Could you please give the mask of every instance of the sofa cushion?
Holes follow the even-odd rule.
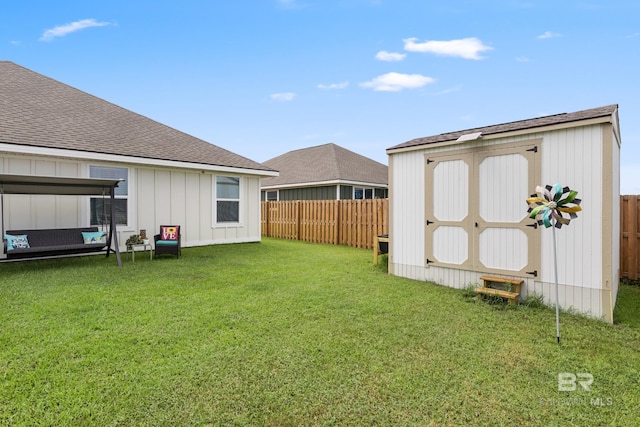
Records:
[[[160,239],[164,241],[177,241],[179,237],[179,226],[161,226],[160,233]]]
[[[84,244],[101,243],[105,244],[106,242],[106,237],[104,232],[99,231],[97,232],[82,232],[82,233]]]
[[[23,249],[30,248],[27,235],[13,235],[5,234],[4,237],[7,241],[7,252],[15,249]]]

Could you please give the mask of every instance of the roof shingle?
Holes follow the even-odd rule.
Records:
[[[273,171],[269,167],[172,128],[8,61],[0,61],[0,142],[11,144],[137,157],[263,171]]]
[[[432,144],[441,142],[454,141],[463,135],[473,133],[480,132],[484,135],[488,135],[542,127],[610,116],[619,108],[617,104],[610,105],[571,113],[565,113],[524,120],[453,132],[413,139],[404,143],[392,147],[387,150],[393,150]]]
[[[279,171],[279,176],[262,179],[262,187],[281,186],[331,181],[351,181],[374,184],[387,185],[388,181],[388,170],[387,166],[334,144],[331,143],[292,151],[264,162],[265,165]]]

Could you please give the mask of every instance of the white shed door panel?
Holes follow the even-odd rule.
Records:
[[[535,187],[536,168],[535,157],[537,150],[530,144],[504,148],[488,147],[481,151],[453,154],[428,156],[426,160],[426,219],[426,244],[427,264],[455,267],[477,271],[517,275],[531,277],[536,270],[534,221],[528,218],[526,199]]]
[[[467,232],[463,227],[445,226],[439,226],[434,230],[433,237],[434,257],[439,261],[443,263],[462,265],[469,259],[469,246],[468,248],[469,237]]]
[[[462,221],[468,216],[469,212],[468,206],[469,198],[469,165],[465,162],[461,160],[440,161],[433,169],[434,195],[434,216],[441,221]]]
[[[517,223],[521,221],[526,214],[524,199],[519,198],[523,195],[527,196],[532,189],[528,189],[528,161],[522,154],[491,155],[480,159],[479,170],[479,214],[482,219],[489,222],[502,222]]]
[[[469,208],[470,196],[470,187],[472,168],[472,156],[442,156],[432,161],[428,161],[427,167],[430,185],[427,197],[427,218],[431,218],[428,222],[426,241],[426,253],[432,257],[427,262],[435,262],[439,265],[451,265],[460,268],[471,268],[473,259],[472,252],[472,231],[469,226],[470,212]]]
[[[526,268],[528,264],[528,237],[522,230],[496,227],[486,227],[479,235],[478,241],[479,247],[479,261],[485,268],[494,269],[516,271],[520,271]]]

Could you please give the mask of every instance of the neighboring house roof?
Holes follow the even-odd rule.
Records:
[[[155,121],[8,61],[0,61],[0,143],[44,148],[116,155],[223,167],[240,168],[249,170],[276,172],[266,166]]]
[[[618,104],[570,113],[565,113],[524,120],[489,126],[458,131],[414,139],[404,143],[392,147],[387,150],[388,153],[395,150],[407,149],[432,144],[451,141],[456,141],[459,137],[469,134],[480,133],[484,136],[509,132],[527,130],[557,125],[561,125],[573,122],[602,118],[610,116],[617,112]]]
[[[264,162],[265,165],[279,171],[279,176],[264,178],[262,182],[262,188],[271,188],[293,186],[298,186],[306,184],[313,185],[346,183],[344,184],[361,184],[378,185],[386,188],[388,181],[388,170],[387,166],[334,144],[330,143],[322,145],[291,151]]]

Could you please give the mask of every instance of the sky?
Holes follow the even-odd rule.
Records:
[[[415,138],[543,116],[618,104],[622,139],[621,162],[621,194],[640,194],[640,2],[634,0],[234,0],[130,1],[114,0],[68,1],[23,0],[4,3],[0,9],[0,61],[5,59],[261,163],[292,150],[333,143],[387,165],[386,149]]]

